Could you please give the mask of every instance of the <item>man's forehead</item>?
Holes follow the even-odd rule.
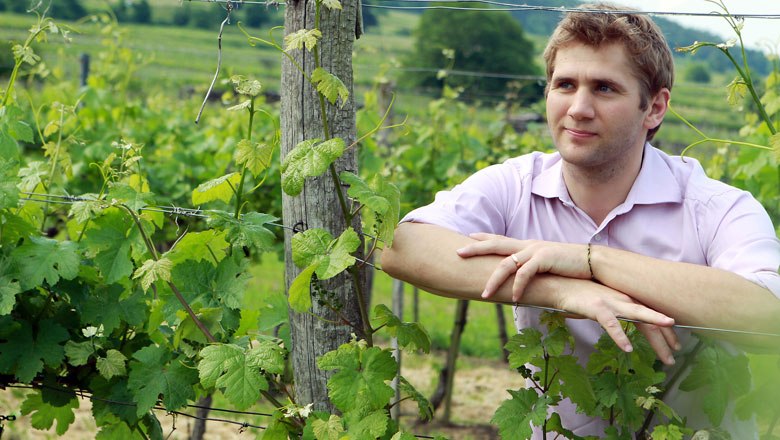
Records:
[[[634,76],[634,67],[631,62],[624,47],[619,42],[596,47],[579,43],[574,43],[561,47],[557,52],[553,64],[552,76],[557,78],[562,76],[569,77],[594,76],[600,78],[618,80]]]

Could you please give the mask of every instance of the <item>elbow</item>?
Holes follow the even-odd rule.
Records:
[[[391,247],[383,249],[380,254],[380,263],[382,271],[394,278],[400,278],[402,273],[402,260],[400,257],[399,252]]]

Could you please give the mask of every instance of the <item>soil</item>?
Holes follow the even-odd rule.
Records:
[[[416,403],[410,401],[404,402],[401,408],[401,424],[408,431],[417,435],[428,436],[441,435],[452,440],[490,440],[499,438],[495,427],[489,423],[497,407],[510,396],[504,390],[518,388],[522,382],[521,377],[501,361],[469,358],[461,358],[455,380],[451,411],[451,421],[441,422],[443,408],[439,408],[433,421],[424,424],[418,420]],[[63,436],[56,436],[55,427],[47,431],[33,429],[30,424],[30,416],[20,416],[19,408],[24,391],[9,389],[0,391],[0,415],[16,414],[17,420],[0,422],[0,426],[4,425],[5,431],[0,433],[1,440],[32,440],[53,439],[78,440],[94,438],[97,430],[90,412],[91,405],[88,399],[80,399],[75,421]],[[443,365],[442,355],[432,355],[422,360],[415,357],[405,358],[402,373],[404,377],[425,395],[429,396],[437,386],[439,365]],[[261,431],[249,428],[242,430],[239,425],[227,423],[209,422],[205,436],[206,440],[229,439],[254,439]],[[193,419],[180,417],[174,421],[172,416],[160,413],[158,416],[163,426],[163,431],[169,440],[188,439],[193,425]],[[222,417],[213,413],[211,417]]]

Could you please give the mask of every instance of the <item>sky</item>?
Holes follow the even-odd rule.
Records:
[[[745,20],[745,25],[742,31],[743,40],[747,47],[760,50],[767,53],[775,53],[780,52],[780,19],[762,19],[750,18]],[[613,0],[613,3],[629,6],[646,11],[695,12],[699,13],[722,12],[719,6],[705,0]],[[718,17],[691,17],[665,16],[665,18],[676,21],[687,27],[695,28],[709,31],[722,37],[724,41],[736,37],[724,18]],[[780,2],[776,0],[722,0],[726,7],[732,15],[747,14],[771,14],[780,15]]]

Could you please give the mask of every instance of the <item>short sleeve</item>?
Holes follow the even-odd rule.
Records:
[[[701,215],[711,219],[715,218],[720,219],[718,223],[714,223],[706,232],[706,238],[710,243],[706,253],[708,265],[736,273],[770,290],[776,296],[780,299],[780,275],[777,271],[780,267],[780,243],[768,214],[758,201],[745,191],[736,190],[714,196],[703,205]]]
[[[450,190],[438,192],[431,204],[412,210],[400,222],[417,222],[438,225],[465,235],[477,232],[484,232],[505,235],[506,231],[507,216],[509,200],[516,199],[516,194],[521,191],[521,181],[515,168],[507,163],[487,167],[477,172]]]

